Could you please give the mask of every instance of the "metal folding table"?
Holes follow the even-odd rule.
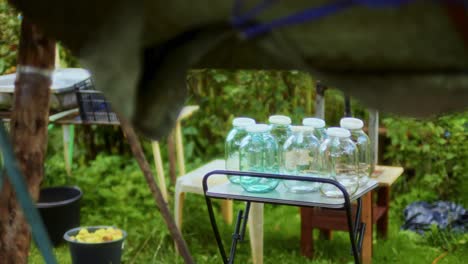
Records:
[[[287,175],[250,172],[245,172],[221,170],[216,170],[206,174],[203,179],[203,188],[211,224],[220,253],[225,264],[230,264],[234,263],[235,256],[238,242],[243,242],[251,203],[265,203],[283,205],[309,207],[321,207],[346,210],[347,222],[350,231],[349,234],[351,244],[351,248],[355,263],[360,263],[360,254],[363,236],[366,227],[364,223],[360,221],[361,210],[362,206],[361,197],[378,187],[378,182],[372,179],[365,185],[360,187],[354,195],[350,197],[343,185],[334,180],[322,178]],[[300,194],[287,192],[281,183],[276,190],[266,193],[256,193],[246,192],[241,186],[229,183],[209,187],[209,178],[214,175],[234,175],[267,178],[274,178],[282,180],[290,180],[316,182],[326,184],[331,184],[337,187],[343,194],[343,198],[331,198],[323,196],[320,192],[316,192]],[[221,199],[228,199],[246,202],[245,210],[240,210],[238,213],[231,245],[229,256],[226,254],[216,222],[211,200],[212,198]],[[355,200],[357,204],[357,208],[354,220],[352,218],[352,204]]]

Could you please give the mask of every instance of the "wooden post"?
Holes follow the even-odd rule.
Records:
[[[350,95],[345,93],[344,96],[344,116],[347,117],[352,117],[351,99]]]
[[[130,146],[131,150],[141,169],[156,203],[167,226],[171,235],[174,240],[178,250],[186,263],[190,264],[195,263],[182,236],[173,219],[162,195],[161,191],[156,184],[148,162],[145,157],[140,143],[137,136],[129,123],[121,116],[119,116],[122,129]]]
[[[71,169],[71,162],[70,162],[72,157],[70,157],[70,147],[69,149],[70,143],[70,135],[71,125],[62,125],[63,142],[63,146],[64,156],[65,166],[66,172],[68,177],[71,177],[72,174]]]
[[[362,210],[361,221],[366,224],[366,228],[364,234],[361,257],[363,264],[368,264],[372,263],[372,254],[373,250],[372,246],[373,234],[372,208],[372,191],[362,197]]]
[[[166,184],[165,179],[163,166],[160,149],[159,142],[157,141],[152,141],[152,146],[153,154],[155,165],[158,182],[159,185],[164,199],[167,203],[168,197]]]
[[[176,170],[176,150],[174,138],[175,137],[174,132],[174,130],[168,135],[167,140],[167,148],[169,164],[169,176],[171,184],[174,186],[176,185],[176,177],[177,179]]]
[[[54,67],[55,47],[55,41],[47,38],[40,29],[25,17],[22,22],[18,56],[18,65],[13,107],[10,127],[12,142],[19,167],[26,179],[29,191],[34,200],[38,199],[40,184],[44,175],[44,160],[47,143],[47,132],[49,109],[51,75]],[[25,221],[10,183],[6,181],[0,193],[0,263],[27,263],[31,236],[28,225]]]
[[[181,122],[179,119],[176,123],[175,130],[174,135],[175,133],[175,140],[177,159],[178,171],[178,175],[186,175],[185,164],[184,152],[182,134]]]
[[[264,237],[263,226],[264,203],[251,203],[251,206],[248,220],[249,234],[253,264],[263,264],[263,246],[264,242],[263,235]]]
[[[316,86],[316,105],[315,103],[316,110],[315,108],[316,114],[314,115],[318,118],[324,119],[325,121],[325,93],[326,87],[319,81],[317,81]]]
[[[377,166],[378,160],[378,154],[379,132],[379,112],[376,110],[371,109],[370,111],[369,109],[369,122],[368,126],[369,136],[371,143],[371,158],[372,170],[373,172],[376,164]]]

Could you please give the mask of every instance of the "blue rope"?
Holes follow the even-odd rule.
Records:
[[[37,246],[47,264],[56,264],[57,262],[52,252],[52,247],[41,218],[34,203],[33,202],[25,183],[23,175],[18,168],[12,146],[4,126],[3,122],[0,121],[0,147],[3,155],[5,168],[11,184],[14,188],[17,198],[20,204],[27,222],[30,224],[32,231],[32,235]]]
[[[246,25],[248,21],[253,21],[260,13],[273,4],[276,0],[264,0],[245,13],[240,15],[240,11],[242,8],[242,0],[235,0],[233,8],[233,15],[231,19],[231,24],[241,32],[245,38],[249,39],[268,32],[276,28],[286,26],[303,23],[309,21],[317,20],[335,13],[337,13],[350,7],[356,5],[361,5],[370,8],[381,8],[398,7],[409,3],[415,0],[339,0],[325,4],[324,5],[307,9],[282,18],[276,19],[270,22],[262,24],[250,25]],[[454,1],[464,1],[462,0],[451,0]]]
[[[316,7],[308,9],[286,17],[277,19],[265,24],[261,24],[248,28],[243,31],[244,36],[249,39],[262,34],[270,31],[275,28],[292,25],[294,24],[298,24],[313,20],[317,20],[321,18],[338,12],[352,6],[354,4],[350,1],[343,0],[345,1],[339,1],[332,3],[326,4],[320,7]]]
[[[242,0],[238,0],[234,2],[233,13],[231,21],[231,23],[234,27],[238,27],[243,25],[250,20],[255,17],[259,14],[264,10],[271,6],[272,4],[276,2],[276,0],[264,0],[255,6],[250,10],[246,12],[243,14],[241,14],[242,4]]]

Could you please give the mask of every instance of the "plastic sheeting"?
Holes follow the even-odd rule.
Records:
[[[437,225],[438,228],[443,229],[449,229],[456,232],[468,232],[468,211],[460,205],[452,202],[444,201],[438,201],[433,203],[429,203],[424,201],[418,201],[407,206],[404,211],[405,222],[401,229],[414,231],[421,234],[430,229],[431,225]]]

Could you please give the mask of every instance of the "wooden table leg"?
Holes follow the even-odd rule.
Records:
[[[232,224],[233,216],[233,201],[231,200],[222,200],[221,211],[222,211],[222,215],[226,223],[230,225]]]
[[[363,240],[362,253],[361,258],[363,264],[368,264],[372,262],[372,239],[373,235],[372,216],[372,192],[370,192],[364,196],[363,195],[362,202],[362,211],[361,220],[366,224],[366,228]]]
[[[379,206],[385,207],[386,209],[385,213],[383,214],[377,222],[377,235],[382,238],[387,238],[388,232],[388,220],[389,216],[390,194],[390,187],[386,186],[383,186],[378,189],[378,193],[377,204]]]
[[[63,141],[64,153],[65,167],[67,175],[67,176],[71,176],[71,172],[70,155],[69,149],[70,145],[70,125],[62,125]]]
[[[251,203],[250,211],[248,220],[249,232],[249,236],[251,247],[253,263],[256,264],[263,264],[263,219],[264,203]]]
[[[167,203],[168,199],[167,189],[165,179],[164,172],[161,155],[159,143],[158,141],[152,141],[152,148],[155,165],[156,169],[156,173],[159,187],[161,191],[163,197],[166,203]]]
[[[301,222],[301,243],[300,241],[301,254],[309,258],[313,258],[314,251],[313,236],[313,227],[311,223],[311,216],[313,208],[303,207],[300,208]]]
[[[333,231],[329,229],[320,229],[320,238],[326,240],[332,240],[333,238]]]

